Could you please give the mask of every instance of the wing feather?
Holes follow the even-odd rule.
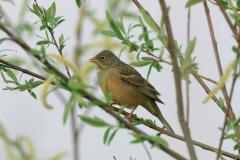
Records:
[[[160,94],[151,84],[142,77],[140,73],[138,73],[135,69],[128,65],[124,63],[118,67],[119,72],[121,76],[122,81],[127,84],[132,86],[133,87],[134,87],[143,94],[161,103],[163,103],[158,97]]]

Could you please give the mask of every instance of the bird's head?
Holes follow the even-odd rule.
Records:
[[[107,50],[103,50],[94,57],[90,59],[89,60],[89,61],[94,63],[98,65],[97,66],[100,68],[98,69],[106,69],[117,66],[120,62],[121,62],[119,58],[112,53],[111,51]]]

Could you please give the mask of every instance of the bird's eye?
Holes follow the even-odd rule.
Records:
[[[100,57],[102,61],[103,60],[106,58],[103,56]]]

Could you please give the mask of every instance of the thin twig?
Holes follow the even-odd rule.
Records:
[[[160,133],[168,136],[182,141],[186,141],[184,137],[181,136],[168,131],[159,127],[153,123],[149,123],[146,121],[144,121],[143,125],[152,129]],[[197,146],[205,150],[207,150],[216,153],[218,149],[208,145],[195,140],[192,140],[192,143]],[[240,159],[240,156],[236,155],[233,154],[225,151],[222,151],[222,154],[225,156],[236,159]],[[118,108],[114,107],[113,106],[113,110],[119,113],[120,113],[125,116],[129,115],[129,113]],[[133,120],[140,121],[141,121],[142,123],[143,119],[138,117],[135,115],[133,115]]]
[[[185,81],[186,85],[186,122],[189,127],[190,115],[190,83],[189,74],[188,74]],[[187,44],[190,40],[191,26],[191,7],[188,8],[187,19]]]
[[[202,75],[198,73],[198,76],[203,79],[210,82],[216,84],[214,85],[218,84],[218,82],[214,80]]]
[[[237,70],[238,65],[235,65],[234,72],[233,76],[234,75],[232,82],[230,93],[230,102],[231,102],[233,95],[234,90],[237,79],[238,77],[234,74],[236,74],[238,69]],[[240,44],[238,44],[238,50],[239,52],[236,56],[236,62],[238,63],[240,56]]]
[[[153,159],[149,150],[143,141],[142,143],[141,143],[143,147],[147,154],[149,160],[153,160]]]
[[[214,52],[215,57],[218,69],[219,75],[221,77],[223,73],[221,62],[220,58],[217,44],[216,40],[212,23],[211,17],[210,15],[208,6],[206,1],[203,2],[205,12],[207,19],[210,35]],[[227,105],[227,109],[228,108],[226,113],[229,117],[229,119],[233,122],[235,122],[236,118],[231,105],[230,99],[227,92],[226,86],[224,85],[222,89],[222,93]],[[236,136],[238,146],[240,149],[240,130],[239,126],[234,124],[234,126],[233,126]],[[219,145],[219,150],[221,150],[221,145]],[[222,140],[223,140],[223,138],[219,138]],[[225,128],[224,126],[223,128]],[[220,143],[222,143],[221,141]]]
[[[148,136],[147,134],[133,125],[128,121],[120,116],[120,115],[112,110],[111,107],[102,107],[105,111],[114,117],[118,120],[123,124],[124,124],[125,127],[133,131],[138,134],[146,136]],[[176,158],[178,160],[186,160],[186,158],[181,155],[173,150],[166,146],[161,144],[162,143],[158,143],[160,149],[162,150],[174,158]]]
[[[5,67],[20,71],[23,73],[30,75],[39,79],[44,80],[42,81],[46,80],[46,77],[41,75],[28,70],[17,66],[10,63],[0,58],[0,65],[4,66]]]
[[[231,30],[235,37],[236,39],[238,36],[237,28],[233,25],[233,24],[225,9],[224,8],[224,7],[221,2],[220,0],[214,0],[217,5],[218,6],[226,21]]]
[[[171,65],[171,62],[165,60],[159,57],[148,51],[147,50],[141,49],[141,51],[154,58],[156,61],[165,63]]]
[[[168,13],[168,9],[166,5],[165,0],[159,0],[160,5],[161,7],[163,18],[166,28],[166,30],[168,38],[168,45],[167,47],[170,54],[171,59],[172,63],[173,71],[175,82],[175,88],[177,97],[177,103],[178,117],[185,139],[186,137],[186,142],[188,149],[190,157],[192,160],[196,160],[197,158],[191,139],[190,129],[189,128],[185,120],[184,116],[184,112],[183,101],[182,92],[181,79],[179,73],[179,68],[177,58],[177,49],[175,45],[175,41],[173,36],[171,24]]]
[[[216,153],[217,154],[216,159],[216,160],[220,160],[219,159],[221,155],[222,151],[221,147],[222,148],[224,138],[225,130],[227,122],[227,112],[229,111],[227,111],[224,117],[225,117],[224,120],[224,121],[223,125],[220,139],[218,149]]]
[[[75,115],[76,111],[75,108],[76,110],[75,103],[72,108],[73,111],[70,112],[70,117],[71,123],[70,121],[71,127],[72,136],[73,154],[74,160],[78,160],[80,159],[79,156],[79,152],[78,137],[78,131],[76,127],[77,126],[75,117],[77,116]],[[55,92],[58,97],[58,99],[63,103],[61,104],[65,104],[67,103],[67,99],[64,96],[60,91],[57,91]]]

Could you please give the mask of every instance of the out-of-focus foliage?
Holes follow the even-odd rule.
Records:
[[[0,140],[3,141],[4,145],[5,145],[6,155],[7,160],[31,160],[36,160],[38,159],[36,153],[34,152],[36,152],[31,139],[28,136],[24,135],[20,135],[18,136],[14,139],[10,138],[9,134],[6,129],[4,125],[1,122],[0,124]],[[66,152],[60,152],[48,159],[50,160],[60,160],[66,156]],[[49,158],[45,158],[47,159]]]

